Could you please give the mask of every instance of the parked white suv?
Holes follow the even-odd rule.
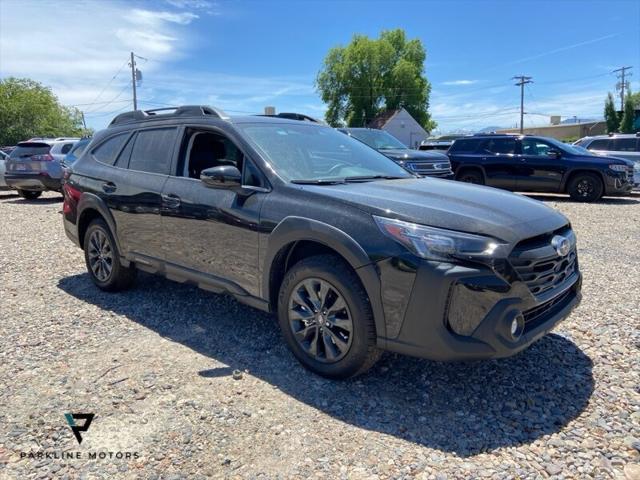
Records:
[[[634,134],[616,134],[592,136],[585,137],[575,142],[574,144],[582,147],[597,155],[623,158],[635,162],[634,173],[634,183],[636,188],[640,188],[640,133]]]

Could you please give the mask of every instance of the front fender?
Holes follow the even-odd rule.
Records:
[[[357,241],[343,231],[326,223],[301,217],[290,216],[282,220],[270,234],[262,264],[262,280],[263,298],[268,299],[272,298],[270,290],[270,275],[277,256],[286,248],[300,241],[313,241],[324,245],[335,251],[345,259],[355,271],[362,283],[368,296],[372,307],[378,338],[386,337],[386,328],[380,292],[380,278],[376,267],[367,254]]]

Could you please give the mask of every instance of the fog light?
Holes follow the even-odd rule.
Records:
[[[524,328],[524,318],[521,314],[517,314],[513,319],[510,326],[510,333],[513,340],[516,341],[519,339],[523,332]]]

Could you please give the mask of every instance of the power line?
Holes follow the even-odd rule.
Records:
[[[127,64],[126,60],[124,63],[112,77],[109,81],[96,97],[93,100],[90,104],[97,101],[106,90],[112,83],[115,79],[122,71]]]

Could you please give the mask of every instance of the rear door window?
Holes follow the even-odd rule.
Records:
[[[176,138],[177,130],[174,126],[169,128],[162,128],[139,131],[135,140],[129,163],[129,169],[134,170],[165,175],[169,175]]]
[[[637,151],[636,145],[637,145],[637,138],[615,138],[612,142],[614,147],[610,150],[617,151],[633,152]]]
[[[487,152],[495,154],[514,154],[516,147],[516,142],[515,138],[491,138],[484,147]]]
[[[110,165],[114,164],[116,157],[122,148],[129,135],[129,132],[125,132],[114,136],[100,144],[97,148],[93,149],[92,154],[97,161]]]
[[[449,148],[448,153],[475,153],[483,142],[483,139],[477,138],[471,139],[461,139],[455,140],[451,147]]]
[[[601,150],[605,151],[607,150],[611,150],[610,145],[612,140],[608,139],[597,139],[593,141],[587,146],[588,151],[589,150]]]
[[[61,151],[62,154],[66,154],[70,151],[74,144],[72,143],[67,143],[62,146]]]

